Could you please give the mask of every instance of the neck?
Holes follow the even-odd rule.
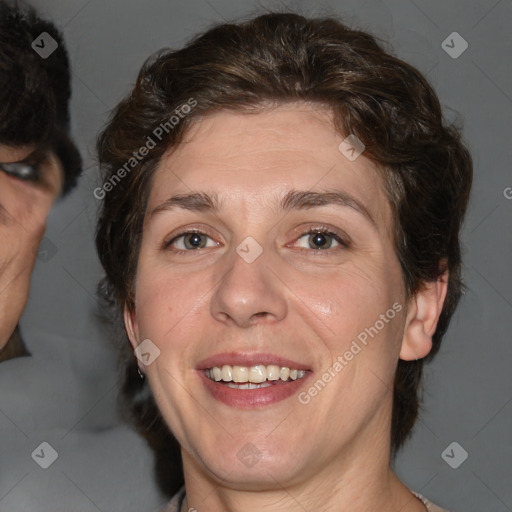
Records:
[[[259,512],[263,510],[270,510],[278,512],[295,512],[299,510],[314,510],[320,512],[334,510],[343,511],[378,510],[382,512],[425,512],[425,507],[396,476],[390,467],[389,443],[368,442],[365,438],[362,443],[353,444],[345,452],[337,454],[330,463],[320,469],[316,468],[302,477],[298,477],[292,482],[281,482],[269,473],[267,481],[256,490],[252,485],[250,490],[241,483],[232,479],[233,475],[228,473],[224,479],[216,478],[199,466],[196,461],[185,452],[182,453],[187,497],[182,510],[207,510],[211,512]]]

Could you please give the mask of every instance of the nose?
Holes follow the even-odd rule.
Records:
[[[244,328],[260,323],[273,323],[283,320],[287,313],[287,305],[285,293],[286,289],[282,281],[277,278],[275,269],[270,269],[268,259],[264,252],[254,261],[250,263],[244,260],[236,251],[230,256],[229,265],[223,269],[223,276],[211,299],[211,314],[218,321]]]

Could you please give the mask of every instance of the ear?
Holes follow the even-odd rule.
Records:
[[[139,344],[139,335],[135,309],[131,310],[125,304],[123,314],[125,328],[131,345],[134,351]],[[137,362],[140,372],[145,375],[144,365],[137,359]]]
[[[134,350],[138,346],[139,342],[139,336],[138,327],[135,310],[130,310],[126,304],[124,307],[123,315],[125,328],[131,345]]]
[[[425,283],[422,289],[415,294],[411,299],[409,304],[400,354],[400,359],[405,360],[416,360],[425,357],[432,350],[432,338],[435,332],[447,293],[449,270],[445,270],[436,281]]]

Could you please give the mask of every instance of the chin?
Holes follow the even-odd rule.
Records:
[[[263,434],[259,439],[251,441],[249,436],[234,438],[228,437],[221,442],[209,443],[197,452],[203,466],[220,482],[242,490],[256,490],[272,488],[281,488],[299,479],[305,473],[304,469],[308,465],[298,457],[298,452],[303,446],[303,441],[292,446],[283,439],[267,440]]]

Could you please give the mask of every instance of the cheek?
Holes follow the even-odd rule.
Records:
[[[30,242],[34,249],[34,257],[37,256],[38,248],[43,237],[46,229],[46,222],[49,211],[42,212],[39,216],[35,218],[35,221],[32,225],[32,230],[30,234]]]
[[[17,233],[23,241],[37,242],[42,238],[46,225],[47,218],[53,202],[31,190],[27,184],[21,183],[11,183],[7,182],[5,188],[0,195],[1,213],[0,221],[3,227],[10,230],[11,233]]]
[[[379,265],[358,265],[354,264],[341,269],[321,279],[321,287],[318,281],[298,280],[294,291],[306,308],[313,312],[312,320],[317,326],[316,331],[326,333],[322,339],[333,358],[345,352],[357,338],[364,341],[373,340],[396,340],[401,326],[401,315],[394,310],[400,306],[393,308],[393,304],[403,305],[400,277],[392,268]],[[389,350],[389,343],[373,344],[385,350]]]
[[[136,295],[135,299],[137,315],[137,323],[141,340],[145,337],[152,339],[157,345],[164,345],[167,339],[182,339],[176,333],[182,333],[189,322],[183,322],[185,318],[193,317],[195,309],[201,302],[201,298],[204,294],[201,282],[196,275],[192,274],[186,276],[173,274],[168,267],[150,263],[144,264],[139,264],[136,285]]]

